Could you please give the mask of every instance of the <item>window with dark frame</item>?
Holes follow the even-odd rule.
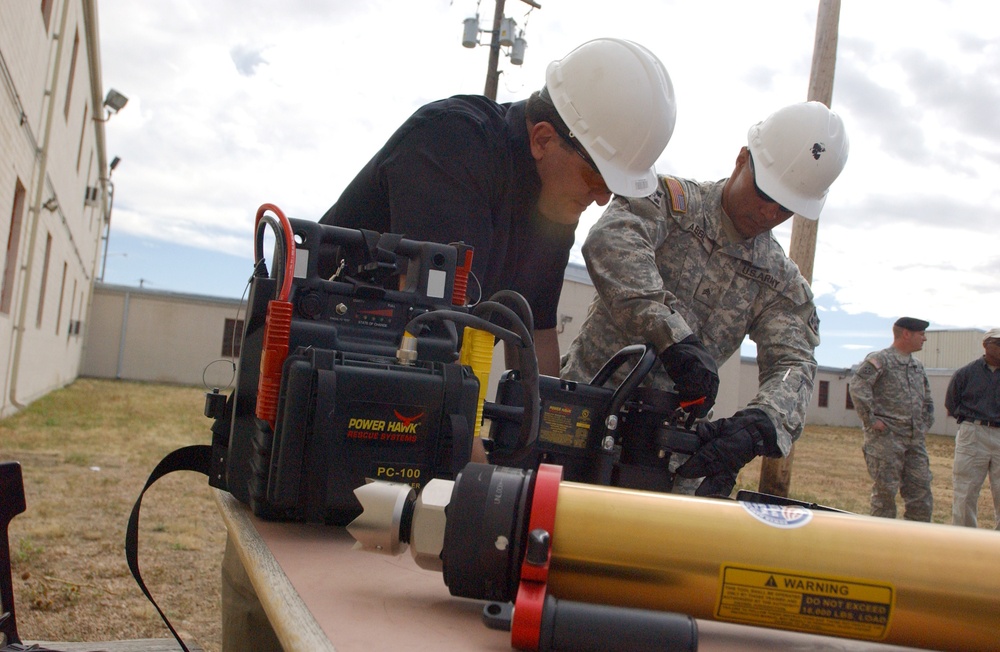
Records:
[[[47,32],[50,26],[50,22],[53,6],[53,0],[41,0],[41,11],[45,27]]]
[[[72,49],[69,72],[68,76],[64,109],[64,116],[67,121],[71,103],[76,64],[77,63],[80,41],[78,29],[75,34]]]
[[[74,331],[74,316],[76,308],[77,284],[77,280],[74,278],[73,285],[73,289],[71,295],[71,306],[69,312],[69,317],[68,338],[72,336]]]
[[[846,389],[846,409],[852,410],[855,409],[849,389],[849,383]]]
[[[56,335],[60,334],[62,313],[65,295],[65,289],[68,272],[68,264],[64,262],[58,303],[55,333]]]
[[[42,326],[47,285],[52,249],[53,239],[51,233],[47,233],[45,249],[41,278],[37,312],[36,321],[36,327],[40,328]]]
[[[819,383],[818,406],[822,408],[829,408],[829,381],[821,380]]]
[[[79,172],[85,138],[87,134],[89,111],[89,105],[85,105],[84,108],[82,126],[79,140],[77,157],[76,158],[76,170]]]
[[[3,277],[0,286],[0,313],[5,314],[10,313],[16,275],[21,231],[26,191],[18,178],[15,185],[14,198],[6,251],[6,258],[3,268]]]
[[[239,320],[227,318],[225,322],[223,337],[222,356],[227,357],[238,358],[240,354],[244,324],[243,320]]]

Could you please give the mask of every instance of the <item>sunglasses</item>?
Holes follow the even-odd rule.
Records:
[[[567,131],[563,130],[560,126],[552,122],[551,124],[553,128],[563,141],[568,144],[575,153],[583,159],[594,172],[600,175],[601,173],[596,164],[576,138]]]
[[[778,205],[779,210],[791,214],[795,212],[785,207],[765,193],[760,188],[757,184],[752,154],[748,152],[748,156],[749,166],[755,191],[759,198],[768,203],[773,203]]]

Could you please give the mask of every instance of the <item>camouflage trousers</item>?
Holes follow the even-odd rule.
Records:
[[[871,516],[896,518],[897,511],[895,499],[898,492],[904,503],[903,519],[930,522],[932,514],[933,502],[931,488],[931,474],[924,436],[899,434],[888,430],[881,433],[865,430],[864,455],[868,471],[873,482],[871,494]]]
[[[972,423],[967,421],[960,424],[956,437],[953,471],[953,480],[954,494],[952,524],[962,526],[977,527],[977,515],[980,492],[987,476],[989,477],[996,519],[995,529],[1000,530],[1000,429]]]

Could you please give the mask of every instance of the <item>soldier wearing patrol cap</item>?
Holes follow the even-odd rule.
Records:
[[[864,430],[864,458],[873,483],[871,497],[871,515],[889,518],[896,518],[895,498],[898,491],[904,502],[904,519],[930,522],[932,514],[931,474],[925,440],[926,433],[934,422],[934,407],[928,379],[922,363],[912,357],[912,353],[921,350],[926,339],[925,334],[929,321],[910,317],[901,317],[893,325],[893,344],[888,348],[868,354],[855,373],[849,385],[850,394]]]

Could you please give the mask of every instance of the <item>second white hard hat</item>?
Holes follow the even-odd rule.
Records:
[[[603,38],[584,43],[562,58],[549,64],[546,74],[546,88],[553,104],[572,134],[586,150],[597,166],[608,188],[614,193],[630,197],[648,197],[657,187],[654,164],[668,143],[676,121],[676,104],[673,88],[665,67],[648,49],[630,41],[611,38]]]
[[[780,109],[761,122],[751,127],[748,133],[748,148],[753,159],[756,186],[779,204],[808,219],[817,220],[826,201],[829,188],[842,171],[848,157],[849,143],[841,118],[820,102],[812,101],[794,104]]]

